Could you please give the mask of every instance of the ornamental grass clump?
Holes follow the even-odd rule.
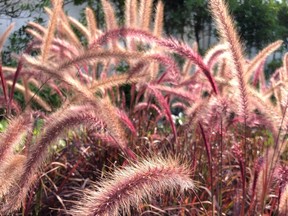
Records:
[[[198,47],[163,34],[163,20],[165,4],[161,1],[143,0],[126,0],[123,24],[117,18],[113,4],[106,0],[101,0],[106,28],[101,28],[92,8],[85,9],[85,25],[63,12],[61,0],[51,1],[51,8],[44,8],[50,20],[45,26],[31,21],[25,31],[33,38],[22,54],[16,57],[17,67],[0,66],[1,89],[0,94],[1,119],[0,146],[0,214],[45,215],[49,214],[66,215],[262,215],[287,214],[287,125],[288,79],[287,54],[282,57],[283,65],[266,81],[264,73],[267,58],[281,47],[283,42],[279,40],[268,45],[252,59],[247,58],[226,3],[222,0],[209,0],[209,8],[219,33],[219,41],[202,56],[198,51]],[[12,29],[12,24],[0,38],[0,49]]]
[[[167,189],[171,190],[174,189],[178,189],[183,193],[185,189],[194,189],[194,184],[190,177],[189,166],[181,164],[175,159],[164,159],[159,157],[152,159],[146,159],[117,170],[111,175],[103,180],[92,189],[90,189],[84,192],[84,196],[70,213],[73,215],[111,215],[111,216],[130,212],[130,207],[135,206],[137,207],[144,197],[149,200],[153,197],[152,196]]]

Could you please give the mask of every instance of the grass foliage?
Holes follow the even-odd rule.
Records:
[[[154,5],[152,0],[126,0],[124,25],[120,26],[111,3],[106,0],[101,0],[105,17],[105,29],[99,29],[92,9],[85,9],[87,26],[66,15],[62,8],[62,0],[51,1],[52,8],[45,8],[50,19],[46,27],[32,22],[26,32],[34,38],[22,54],[16,57],[18,64],[16,68],[0,65],[1,92],[0,151],[0,211],[2,215],[96,215],[100,216],[135,215],[288,215],[288,190],[287,139],[288,119],[286,114],[288,103],[288,54],[283,55],[283,65],[266,81],[264,72],[266,59],[282,45],[282,40],[271,43],[252,59],[247,58],[227,6],[223,0],[210,0],[209,6],[219,34],[219,42],[202,56],[198,53],[197,44],[190,45],[176,39],[163,35],[163,12],[165,5],[160,1]],[[2,47],[13,26],[12,24],[0,38],[0,46]]]

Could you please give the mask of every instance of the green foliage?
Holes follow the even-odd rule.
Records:
[[[288,17],[288,6],[286,2],[287,1],[283,1],[283,3],[279,5],[278,13],[277,15],[279,27],[278,29],[278,33],[284,41],[285,43],[285,47],[287,51],[288,47],[288,21],[287,23]]]
[[[4,130],[6,129],[8,124],[7,120],[0,120],[0,132],[6,131]]]
[[[26,26],[22,26],[20,29],[12,33],[10,37],[9,38],[9,43],[2,53],[2,61],[4,65],[16,67],[17,65],[17,60],[11,55],[16,54],[20,54],[31,40],[32,38],[25,32]]]
[[[279,3],[278,1],[246,0],[240,3],[235,0],[228,0],[230,10],[233,14],[240,32],[240,36],[246,43],[248,53],[252,54],[252,48],[261,49],[266,45],[278,39],[286,40],[288,37],[288,7],[286,2]],[[177,1],[163,0],[165,9],[164,24],[167,35],[176,35],[184,39],[184,35],[190,39],[194,39],[198,44],[201,52],[210,47],[212,39],[215,35],[212,24],[211,18],[206,0],[183,0]],[[24,32],[25,26],[19,30],[20,31],[15,33],[10,42],[10,46],[4,51],[4,62],[9,65],[15,64],[11,58],[10,53],[22,51],[26,44],[30,39]],[[85,3],[94,10],[98,23],[99,28],[105,27],[104,16],[101,4],[92,0],[87,1],[81,0],[74,0],[74,5],[80,5]],[[30,3],[23,5],[23,8],[32,14],[36,11],[43,13],[42,8],[49,5],[49,0],[43,0],[35,4]],[[124,6],[124,0],[119,1],[113,0],[113,3],[116,9],[116,14],[120,25],[123,24],[124,18],[123,10]],[[80,22],[87,24],[82,10]],[[203,42],[199,43],[204,36],[207,37],[207,44]],[[41,24],[44,20],[38,20]],[[39,17],[35,19],[41,19]]]
[[[267,147],[272,147],[274,145],[275,141],[273,137],[273,135],[269,130],[265,130],[264,132],[264,136],[263,134],[264,138],[265,136],[264,147],[269,148]]]
[[[4,65],[9,66],[13,66],[13,67],[17,66],[17,60],[11,55],[15,54],[19,54],[23,52],[25,47],[27,47],[28,43],[32,41],[32,37],[25,32],[26,27],[28,26],[24,25],[10,35],[8,44],[5,48],[2,53],[2,61]],[[44,13],[44,7],[49,6],[50,2],[49,0],[40,0],[42,1],[31,2],[23,4],[22,3],[23,10],[28,13],[28,17],[33,17],[33,21],[38,22],[36,23],[42,24],[45,22],[41,15]]]
[[[277,21],[277,4],[271,1],[269,2],[264,2],[261,0],[250,0],[248,1],[244,1],[244,3],[239,5],[234,11],[235,17],[243,40],[246,41],[246,46],[251,50],[252,48],[261,49],[267,44],[272,41],[279,39],[279,35],[277,35],[277,29],[279,28],[279,24]]]

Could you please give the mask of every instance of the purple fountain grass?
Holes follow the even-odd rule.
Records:
[[[156,100],[162,108],[164,110],[165,116],[169,122],[171,126],[173,133],[176,144],[177,142],[177,133],[175,125],[173,121],[171,111],[167,102],[164,97],[158,89],[157,89],[152,85],[147,85],[147,90],[148,88],[150,92],[151,90],[151,94],[154,95]],[[178,147],[179,149],[179,145],[178,143]]]
[[[18,83],[17,82],[14,86],[14,90],[17,90],[21,92],[25,95],[31,99],[28,100],[33,100],[38,104],[45,110],[47,111],[51,111],[51,108],[49,104],[47,103],[37,95],[29,89],[24,87],[24,86]],[[14,103],[14,102],[9,100],[9,112],[11,112],[12,103]],[[7,81],[7,85],[13,87],[13,83],[11,81]],[[28,102],[29,104],[29,101],[27,101],[26,106]]]
[[[288,177],[288,167],[285,165],[280,165],[275,169],[275,173],[273,173],[273,177],[277,179],[277,181],[279,184],[279,195],[278,208],[280,215],[287,215],[288,211],[288,195],[287,191]]]
[[[221,56],[222,55],[227,51],[227,45],[223,44],[219,44],[215,46],[207,51],[204,57],[203,61],[207,66],[207,67],[211,72],[212,70],[214,65]],[[182,81],[181,84],[182,85],[188,85],[194,82],[195,82],[195,77],[200,73],[199,69],[194,72],[194,75],[187,79]],[[187,71],[186,67],[182,69],[185,71]],[[184,72],[184,74],[187,74],[187,72]],[[189,65],[185,66],[188,67],[188,66]]]
[[[63,63],[59,65],[54,68],[49,65],[42,64],[35,58],[29,57],[31,56],[24,55],[24,59],[31,65],[40,70],[42,70],[51,75],[63,81],[63,78],[60,72],[68,69],[77,65],[85,64],[102,59],[114,58],[121,59],[140,59],[146,62],[148,62],[152,60],[160,63],[167,67],[168,71],[171,71],[172,76],[176,76],[180,73],[178,68],[176,65],[174,60],[169,57],[162,54],[158,54],[154,53],[150,54],[145,54],[138,52],[111,51],[106,51],[92,50],[90,51],[86,51],[73,58],[67,60]]]
[[[85,10],[86,19],[87,23],[87,27],[89,32],[89,35],[88,40],[89,44],[92,43],[97,35],[97,22],[96,18],[92,9],[87,7]]]
[[[196,64],[202,71],[209,81],[214,92],[216,95],[218,91],[217,86],[211,73],[207,66],[203,61],[201,56],[188,46],[188,45],[180,43],[180,42],[174,39],[168,39],[158,38],[150,33],[140,30],[128,28],[119,28],[121,29],[112,30],[107,32],[98,38],[95,42],[90,45],[90,49],[94,49],[106,43],[111,40],[119,39],[121,37],[131,37],[136,38],[141,40],[145,40],[150,43],[155,43],[160,46],[164,47],[171,51],[175,52],[182,56],[187,58]]]
[[[112,105],[108,98],[104,98],[104,99],[98,101],[95,108],[99,107],[98,113],[101,118],[101,119],[106,125],[107,129],[112,137],[117,141],[119,145],[122,149],[126,149],[127,145],[126,133],[125,132],[122,126],[121,126],[119,117],[117,115],[117,111],[116,107]],[[94,105],[95,107],[95,103],[91,103]]]
[[[103,7],[103,9],[105,16],[105,21],[107,30],[109,30],[113,29],[118,28],[117,20],[116,19],[114,10],[110,2],[106,0],[101,0],[101,3]]]
[[[263,168],[264,159],[265,158],[261,157],[257,159],[255,164],[254,167],[253,180],[251,182],[251,200],[249,210],[249,216],[252,211],[254,207],[255,203],[255,196],[257,192],[256,189],[259,176],[259,174],[262,168]]]
[[[67,83],[73,87],[79,92],[79,88],[84,88],[79,85],[75,86],[77,80],[72,80],[63,74],[60,74],[59,71],[64,71],[76,64],[81,64],[87,62],[90,58],[92,61],[95,59],[112,57],[121,58],[130,58],[132,59],[137,58],[141,58],[149,60],[150,59],[154,60],[159,61],[165,65],[166,65],[169,70],[172,69],[173,73],[173,77],[180,73],[177,67],[172,59],[163,55],[154,54],[150,55],[143,55],[137,52],[130,53],[124,52],[120,52],[112,51],[114,52],[106,51],[95,51],[91,53],[87,52],[70,60],[68,60],[55,68],[41,64],[39,61],[26,55],[24,57],[29,64],[33,65],[36,69],[44,71],[49,74]],[[109,79],[107,84],[113,84],[113,77]],[[131,77],[131,79],[125,81],[132,81],[134,77]],[[86,91],[83,89],[82,94]],[[135,69],[135,70],[139,69],[138,67]],[[122,78],[122,82],[124,81]],[[172,64],[172,66],[169,65]],[[70,82],[73,81],[73,83]]]
[[[15,72],[15,68],[14,67],[2,66],[2,69],[4,73],[10,73],[10,74]]]
[[[43,43],[41,49],[41,58],[42,62],[45,62],[48,58],[48,56],[52,42],[53,40],[56,27],[57,24],[58,14],[61,9],[62,5],[62,0],[56,0],[54,5],[54,9],[50,20],[48,26],[47,31],[44,36]]]
[[[249,96],[247,88],[247,77],[245,77],[246,67],[243,55],[242,47],[237,33],[234,26],[233,22],[229,14],[227,4],[222,0],[210,0],[209,3],[212,14],[216,22],[219,33],[222,39],[227,43],[228,47],[229,57],[228,62],[232,68],[232,72],[237,80],[238,89],[240,98],[240,115],[243,119],[244,125],[244,138],[243,142],[244,162],[244,176],[246,176],[247,145],[246,140],[246,126],[250,107],[249,106]],[[241,183],[243,183],[243,192],[242,190],[243,199],[241,213],[243,215],[245,210],[246,198],[246,180]]]
[[[264,154],[263,161],[261,164],[260,171],[259,171],[255,189],[256,195],[256,199],[260,207],[261,212],[263,212],[268,193],[271,187],[273,179],[273,176],[275,172],[279,158],[279,156],[277,150],[270,148],[266,150],[265,150]]]
[[[29,29],[32,30],[33,30],[33,32],[37,33],[37,35],[41,36],[41,40],[43,40],[43,35],[46,33],[47,29],[41,25],[37,23],[33,22],[28,22],[27,25],[27,27],[32,27],[25,30],[25,31]]]
[[[85,9],[87,25],[82,24],[74,18],[67,16],[61,7],[63,0],[52,0],[53,10],[46,8],[49,19],[47,27],[31,22],[29,32],[34,39],[23,55],[17,56],[18,68],[0,67],[1,90],[0,102],[3,107],[7,104],[9,126],[0,136],[0,193],[1,199],[0,214],[7,215],[22,206],[24,214],[45,214],[46,208],[59,214],[72,208],[67,214],[110,216],[123,214],[152,214],[148,211],[166,215],[179,214],[223,214],[287,214],[287,179],[281,180],[286,174],[279,166],[285,164],[286,154],[284,150],[288,119],[285,114],[288,100],[287,82],[288,54],[282,59],[284,65],[273,74],[269,84],[265,82],[264,65],[268,55],[281,46],[282,41],[277,41],[269,45],[251,60],[245,59],[240,41],[224,0],[210,0],[210,8],[221,37],[220,43],[201,56],[196,43],[191,46],[175,39],[163,36],[163,3],[150,0],[125,0],[125,28],[120,27],[112,3],[107,0],[101,0],[106,30],[98,30],[93,9]],[[85,190],[83,198],[73,197],[75,191],[70,190],[72,185],[82,188],[92,179],[105,175],[106,168],[113,170],[113,166],[103,167],[109,161],[122,166],[95,185]],[[36,104],[13,118],[17,111],[10,112],[15,91],[24,94],[25,102],[33,100]],[[204,185],[195,194],[184,197],[169,195],[165,189],[194,189],[193,179],[199,179]],[[43,85],[50,96],[60,98],[62,105],[58,110],[37,95]],[[46,166],[42,166],[49,155],[49,148],[65,135],[66,145],[52,152],[56,157]],[[169,152],[193,159],[191,165],[182,164],[180,158],[165,158],[161,155]],[[183,123],[173,123],[172,113],[185,112]],[[42,113],[38,117],[38,104],[52,115]],[[153,158],[139,159],[139,155],[153,154]],[[10,30],[0,37],[0,48]],[[84,148],[89,150],[89,154],[75,155]],[[31,187],[41,176],[39,187]],[[179,55],[185,62],[180,70]],[[45,169],[45,176],[40,174],[39,167]],[[265,145],[271,141],[274,145],[270,149]],[[40,54],[35,57],[30,54],[32,50]],[[145,198],[152,203],[143,205]],[[192,169],[196,176],[189,177]],[[36,93],[30,89],[39,88]],[[96,153],[99,148],[102,155]],[[251,165],[256,163],[253,171]],[[21,113],[19,105],[17,113]],[[264,157],[259,159],[264,151]]]
[[[220,76],[221,77],[227,78],[227,79],[231,80],[233,78],[230,70],[229,69],[228,60],[225,58],[224,58],[219,62],[219,66],[218,73]]]
[[[12,210],[18,208],[18,207],[28,191],[34,179],[33,177],[36,172],[38,168],[46,157],[48,148],[65,130],[81,125],[85,125],[92,126],[98,125],[100,121],[99,115],[95,113],[93,106],[75,106],[69,107],[63,110],[62,109],[55,113],[48,119],[46,124],[41,134],[35,144],[29,150],[27,160],[23,174],[20,179],[18,185],[11,189],[13,195],[10,200],[7,204],[2,210],[4,212]],[[17,194],[17,196],[14,195]]]
[[[154,24],[153,33],[155,36],[160,37],[162,36],[163,28],[164,9],[164,5],[162,1],[160,0],[159,0],[156,7],[156,12],[154,20],[155,20]]]
[[[116,74],[118,75],[113,75],[110,77],[102,79],[95,81],[92,83],[90,88],[89,89],[93,92],[98,92],[96,91],[101,90],[103,91],[107,89],[125,84],[129,84],[141,82],[141,81],[145,80],[146,77],[147,79],[147,74],[137,74],[130,76],[132,75],[126,74]]]
[[[126,0],[125,3],[125,27],[129,28],[130,27],[137,28],[138,24],[139,14],[138,4],[139,6],[138,0]],[[127,49],[130,50],[137,50],[137,48],[134,40],[132,39],[127,39]],[[93,44],[96,39],[95,40],[89,45]]]
[[[172,77],[173,80],[177,80],[177,77],[179,80],[180,72],[180,71],[175,60],[168,56],[161,54],[157,53],[153,53],[149,54],[149,53],[145,55],[145,58],[150,58],[157,61],[158,62],[164,65],[166,68],[165,74],[171,75],[169,76]],[[160,82],[160,80],[157,81]],[[156,72],[158,72],[157,70]]]
[[[21,71],[21,75],[25,76],[26,77],[30,79],[28,80],[33,80],[31,81],[35,83],[34,84],[38,81],[44,82],[46,77],[47,76],[42,76],[40,75],[44,75],[39,72],[41,71],[30,70],[24,69]],[[11,84],[13,80],[15,75],[14,72],[17,70],[13,68],[13,72],[12,73],[8,72],[6,76],[6,81],[11,81]],[[36,84],[36,86],[41,86],[38,84]],[[12,71],[12,68],[11,69]]]
[[[228,50],[230,54],[229,57],[232,70],[234,74],[237,79],[239,87],[241,102],[241,113],[245,122],[248,117],[249,110],[248,103],[248,95],[247,88],[246,84],[247,80],[245,76],[245,71],[246,71],[242,48],[241,44],[236,31],[232,20],[228,12],[227,5],[221,0],[210,0],[210,6],[212,14],[217,24],[218,30],[221,36],[228,45]]]
[[[128,128],[129,128],[133,135],[136,136],[137,134],[137,132],[133,124],[125,112],[121,110],[117,109],[117,114],[121,120],[126,126]]]
[[[127,98],[124,91],[121,91],[121,98],[118,100],[121,101],[121,106],[119,107],[123,110],[125,110],[126,106],[126,98]]]
[[[211,98],[207,98],[203,99],[200,99],[196,100],[196,102],[190,107],[185,111],[186,115],[198,126],[198,123],[201,117],[205,116],[205,114],[207,111]]]
[[[119,148],[119,145],[115,139],[108,134],[109,135],[105,134],[101,134],[97,132],[95,133],[91,133],[89,134],[89,138],[91,138],[93,140],[100,140],[105,143],[106,143],[110,146],[117,148]]]
[[[138,1],[136,0],[126,0],[125,3],[125,26],[128,27],[136,27],[137,25],[137,19]]]
[[[281,115],[283,118],[283,127],[281,127],[285,130],[287,127],[287,117],[286,112],[288,101],[288,92],[285,87],[281,86],[278,90],[277,92],[279,95],[280,96],[275,96],[279,98],[278,100],[279,108]],[[285,74],[285,72],[283,69],[283,74]]]
[[[1,81],[2,89],[3,92],[6,105],[8,106],[8,98],[7,89],[5,77],[4,77],[2,69],[2,64],[0,64],[0,77]]]
[[[164,92],[169,95],[173,95],[177,97],[183,99],[189,103],[190,103],[196,100],[196,99],[195,95],[188,91],[183,88],[175,87],[176,86],[169,87],[171,86],[157,85],[158,84],[154,85],[153,84],[149,85],[152,86],[157,89]]]
[[[249,65],[246,72],[246,76],[250,77],[251,76],[253,71],[258,67],[258,65],[265,61],[268,56],[274,52],[282,45],[283,41],[279,40],[270,44],[259,52],[253,59],[249,64]]]
[[[283,216],[288,214],[288,189],[287,184],[281,195],[279,202],[279,215],[283,215]]]
[[[284,67],[280,67],[282,68],[279,68],[278,73],[279,71],[279,81],[283,81],[287,79],[287,75],[285,70]]]
[[[151,60],[161,64],[166,67],[165,71],[163,73],[157,81],[158,83],[163,82],[172,82],[176,83],[179,78],[180,74],[180,71],[177,64],[174,59],[167,55],[162,54],[162,53],[149,52],[144,54],[142,58],[126,72],[130,75],[128,80],[136,73],[137,73],[141,72],[145,65],[146,66],[147,66],[151,64]],[[148,78],[153,81],[156,77],[151,76],[151,72],[149,77],[147,74],[147,80]],[[152,71],[150,70],[153,73],[157,73],[160,71],[157,69],[152,69]],[[165,80],[164,77],[169,77]]]
[[[206,151],[208,161],[208,165],[210,177],[211,196],[212,202],[213,203],[214,203],[213,196],[213,189],[214,191],[213,184],[213,174],[212,161],[211,146],[206,137],[205,131],[204,130],[200,122],[199,121],[199,125],[201,133],[204,143]]]
[[[174,108],[179,108],[185,111],[187,109],[187,105],[183,102],[173,102],[175,103],[171,104],[171,107]]]
[[[11,32],[14,27],[15,23],[11,23],[6,29],[2,35],[0,37],[0,47],[1,53],[4,45],[4,44]]]
[[[244,148],[242,148],[240,143],[235,143],[231,148],[232,153],[236,159],[238,161],[241,173],[241,176],[242,182],[246,181],[245,178],[246,178],[245,173],[244,159],[244,155],[242,149]],[[243,186],[244,187],[245,185],[246,184],[242,184]],[[243,188],[244,191],[245,188]]]
[[[165,159],[157,157],[150,159],[142,160],[131,165],[127,166],[123,169],[118,169],[112,174],[95,186],[95,190],[87,190],[84,192],[84,196],[78,203],[69,213],[73,215],[79,215],[117,216],[120,212],[129,214],[131,206],[138,207],[142,199],[151,199],[152,195],[157,195],[157,193],[176,188],[182,192],[186,189],[194,189],[193,181],[190,178],[189,168],[184,164],[179,164],[178,160],[170,159],[172,158]]]
[[[160,37],[162,36],[163,28],[164,9],[164,5],[162,1],[160,0],[159,0],[156,7],[156,11],[154,20],[155,20],[154,24],[153,33],[155,36]]]
[[[60,35],[64,35],[61,37],[65,37],[65,40],[69,41],[72,44],[76,47],[81,47],[81,42],[78,37],[74,32],[69,23],[62,22],[64,21],[62,19],[61,22],[59,22],[57,30],[58,30],[59,34]]]
[[[210,83],[213,90],[215,94],[218,94],[218,89],[210,70],[209,69],[207,65],[204,62],[201,56],[187,45],[185,44],[183,44],[176,40],[171,38],[171,39],[166,40],[162,39],[159,43],[159,45],[164,46],[164,47],[170,49],[168,50],[173,50],[182,56],[187,58],[194,62],[201,70],[204,74]]]
[[[18,101],[12,101],[11,106],[12,113],[14,112],[17,114],[15,115],[20,115],[21,111],[21,107],[20,106],[17,102]],[[7,104],[6,103],[6,99],[2,96],[0,96],[0,107],[3,108],[8,108],[4,106]]]
[[[13,79],[13,83],[10,90],[8,106],[8,113],[10,113],[11,103],[12,103],[15,89],[16,84],[17,86],[17,81],[21,71],[22,71],[23,65],[23,57],[21,56],[18,62],[18,63]],[[26,54],[28,54],[38,42],[34,41],[31,41],[33,42],[29,43],[24,52]]]
[[[106,30],[110,30],[113,29],[118,28],[117,20],[116,19],[114,9],[111,4],[108,0],[101,0],[102,8],[103,6],[104,15],[106,26]],[[117,42],[116,41],[112,41],[108,46],[111,50],[118,50],[119,48],[119,46]]]
[[[143,110],[154,109],[157,113],[157,114],[162,116],[163,112],[162,114],[161,108],[160,110],[155,104],[151,104],[150,102],[150,104],[146,102],[139,102],[134,108],[134,112],[137,112]]]
[[[185,78],[190,76],[190,73],[192,69],[193,63],[193,62],[187,59],[186,60],[182,68],[181,75]]]
[[[268,126],[271,131],[272,132],[275,139],[277,137],[279,129],[281,125],[281,120],[282,118],[280,114],[275,109],[272,103],[268,100],[263,98],[261,94],[255,90],[251,89],[250,90],[250,97],[253,98],[253,103],[261,113],[262,114],[265,116],[266,120],[270,120],[269,121],[265,121],[263,125],[264,125]]]
[[[128,69],[130,70],[126,72],[130,75],[129,76],[127,80],[128,81],[131,77],[137,73],[140,73],[144,71],[145,67],[147,64],[147,62],[145,61],[139,61],[134,65],[133,65],[131,69]],[[145,78],[148,79],[148,76]],[[145,74],[145,73],[146,72],[142,73]]]
[[[265,88],[265,78],[262,82],[261,78],[261,74],[265,73],[264,72],[264,61],[260,63],[259,64],[255,71],[253,78],[253,85],[256,89],[257,85],[258,82],[260,87],[261,88],[259,88],[262,93],[263,87]],[[264,84],[264,86],[262,85]],[[263,82],[264,80],[264,83]]]
[[[24,165],[26,160],[26,156],[22,155],[11,155],[11,158],[7,161],[5,161],[5,166],[1,165],[0,170],[0,200],[5,194],[9,193],[10,188],[13,186],[17,185],[17,182],[22,174],[24,169]]]
[[[30,28],[26,28],[28,29],[25,29],[25,32],[32,36],[34,40],[42,41],[43,39],[42,35],[35,30]]]
[[[207,140],[206,135],[204,131],[203,127],[200,122],[199,125],[201,132],[202,138],[203,138],[206,151],[208,160],[208,163],[210,171],[211,177],[210,175],[211,180],[213,178],[212,173],[212,161],[211,146],[209,142]]]
[[[204,57],[204,61],[207,65],[211,71],[214,65],[222,54],[226,54],[224,53],[226,52],[228,47],[227,44],[224,43],[223,45],[222,43],[213,47],[207,51]]]
[[[0,60],[0,75],[2,90],[4,95],[5,101],[8,111],[9,113],[9,109],[8,100],[9,100],[8,93],[7,89],[6,82],[3,72],[2,65],[2,60]],[[2,47],[3,49],[4,44],[13,28],[14,28],[14,23],[10,24],[3,34],[0,37],[0,52],[2,52]]]
[[[90,33],[88,29],[80,22],[74,18],[72,17],[68,17],[69,23],[76,29],[84,36],[88,39],[89,39],[90,35]],[[97,34],[99,34],[100,30],[99,31],[99,32],[97,30]]]
[[[1,133],[0,136],[0,167],[4,165],[5,165],[5,161],[11,157],[12,157],[14,148],[21,140],[24,136],[30,129],[32,125],[32,120],[30,115],[25,113],[26,114],[20,115],[22,116],[17,116],[17,118],[12,119],[9,121],[9,125],[5,131],[5,132]]]
[[[139,17],[138,23],[140,28],[144,30],[149,31],[150,27],[149,29],[150,26],[152,10],[153,2],[152,0],[140,0]]]

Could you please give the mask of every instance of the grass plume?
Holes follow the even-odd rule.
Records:
[[[8,193],[11,187],[12,186],[16,184],[23,172],[24,168],[25,160],[26,160],[26,156],[22,155],[13,155],[7,162],[6,160],[6,164],[3,168],[3,166],[0,167],[0,176],[1,174],[0,183],[0,198],[4,195]]]
[[[247,83],[247,78],[245,77],[245,73],[246,69],[243,54],[242,47],[238,35],[236,31],[232,20],[228,12],[228,8],[226,4],[225,4],[223,0],[210,0],[210,6],[213,17],[217,24],[218,30],[222,39],[227,43],[230,55],[230,59],[233,73],[235,77],[237,77],[238,84],[241,97],[241,112],[244,119],[247,119],[249,110],[248,109],[248,95],[246,83]]]
[[[48,57],[50,50],[52,41],[54,37],[54,35],[56,28],[58,17],[58,13],[60,12],[62,5],[62,0],[56,0],[54,5],[54,9],[49,23],[48,26],[48,28],[43,40],[44,42],[42,46],[41,52],[42,54],[42,62],[45,62],[49,56]]]
[[[116,216],[121,212],[128,213],[131,206],[137,207],[144,197],[149,199],[154,195],[165,190],[170,189],[168,190],[179,188],[182,193],[186,189],[195,189],[192,179],[191,181],[188,167],[184,164],[181,165],[177,160],[171,158],[165,159],[157,157],[158,158],[147,159],[133,164],[122,169],[117,170],[106,179],[104,179],[97,185],[95,185],[95,190],[86,190],[83,198],[78,202],[78,206],[69,212],[73,215],[83,215]]]

